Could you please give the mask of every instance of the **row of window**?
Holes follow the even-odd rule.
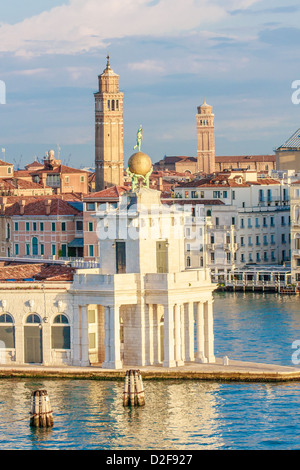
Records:
[[[274,245],[275,243],[276,245],[275,234],[271,234],[270,237],[270,244]],[[255,243],[258,247],[261,244],[260,239],[261,241],[260,235],[256,235],[258,236],[255,236]],[[287,243],[286,234],[282,233],[284,234],[281,234],[281,243]],[[268,235],[263,235],[263,243],[264,245],[268,245]],[[241,235],[240,240],[241,246],[245,246],[245,237]],[[248,246],[252,246],[253,244],[252,240],[252,236],[248,236]],[[290,234],[288,234],[288,240],[290,243]]]
[[[31,246],[29,242],[25,244],[25,255],[28,256],[32,255],[33,256],[39,256],[37,255],[45,256],[45,244],[38,244],[38,239],[33,236]],[[62,257],[67,257],[67,244],[61,244],[60,247],[61,252],[60,255]],[[19,243],[14,243],[14,255],[19,257],[20,251],[20,247]],[[88,257],[94,257],[94,245],[88,245]],[[55,257],[58,252],[56,244],[51,244],[51,255]]]
[[[268,220],[268,217],[264,216],[262,219],[262,226],[267,228],[269,224],[270,227],[275,227],[275,220],[274,216],[270,216],[270,220]],[[248,229],[253,227],[252,223],[253,221],[251,217],[250,216],[247,220],[247,225]],[[287,223],[286,217],[285,216],[281,216],[281,226],[285,226]],[[258,228],[260,227],[260,218],[256,216],[255,221],[255,227]],[[245,228],[245,219],[241,217],[240,222],[240,229]],[[290,226],[290,216],[288,216],[288,223]]]
[[[36,232],[39,228],[39,232],[44,232],[45,227],[44,222],[39,222],[39,224],[36,222],[25,222],[25,231],[29,232],[31,231]],[[59,225],[57,224],[60,224],[60,228],[61,232],[63,232],[67,231],[67,223],[65,222],[51,222],[51,232],[55,232],[59,230]],[[76,231],[83,231],[83,221],[79,220],[75,222]],[[14,230],[15,232],[19,232],[20,227],[19,222],[15,222],[14,225]]]
[[[51,327],[51,333],[52,349],[71,349],[70,331],[70,327],[69,322],[67,316],[63,314],[59,314],[54,318],[53,323]],[[15,349],[15,330],[13,317],[9,313],[5,313],[0,315],[0,349]],[[40,317],[36,314],[29,314],[26,319],[26,325],[38,326],[41,325],[41,321]]]
[[[269,261],[268,251],[264,251],[261,258],[261,252],[256,252],[255,257],[255,261],[253,257],[253,253],[248,253],[248,262],[254,262],[254,261],[258,262],[265,261],[263,262]],[[287,254],[286,250],[282,250],[281,257],[282,261],[284,261],[288,260]],[[275,251],[271,251],[270,256],[271,254],[270,261],[275,262],[276,260],[276,256]],[[226,259],[229,264],[232,260],[232,257],[230,252],[229,252],[227,253],[226,254]],[[215,254],[213,251],[210,256],[210,259],[211,263],[215,263]],[[246,262],[246,258],[244,253],[241,253],[240,257],[240,261],[242,262]],[[234,261],[236,261],[236,252],[234,255]]]

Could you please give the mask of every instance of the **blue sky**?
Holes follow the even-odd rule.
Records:
[[[144,130],[143,150],[156,162],[165,155],[196,155],[196,111],[204,99],[214,107],[215,119],[216,155],[269,154],[300,127],[300,106],[292,103],[292,82],[300,79],[300,5],[295,1],[217,0],[29,0],[0,1],[0,79],[6,83],[6,105],[0,105],[0,148],[6,148],[6,159],[22,167],[36,156],[41,159],[51,147],[56,151],[59,145],[63,162],[76,167],[94,165],[94,111],[93,94],[97,88],[97,77],[105,68],[107,52],[111,57],[111,66],[120,76],[120,88],[124,93],[124,139],[125,161],[132,154],[138,127],[142,123]]]

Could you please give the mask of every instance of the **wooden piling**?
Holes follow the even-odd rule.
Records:
[[[126,371],[124,383],[123,403],[123,406],[128,406],[129,404],[129,376],[128,371]]]
[[[123,403],[124,406],[145,406],[145,394],[143,386],[141,374],[139,370],[130,370],[126,371],[124,384]]]
[[[53,427],[53,417],[49,399],[48,394],[46,390],[37,390],[32,392],[31,399],[31,406],[30,415],[31,413],[30,422],[30,426],[35,427]]]

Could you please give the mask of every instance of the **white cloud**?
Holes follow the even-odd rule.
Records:
[[[128,64],[128,68],[134,71],[144,72],[151,73],[159,74],[160,75],[168,72],[168,71],[163,61],[147,60],[145,60],[141,62],[137,62]]]
[[[106,42],[113,38],[120,38],[128,36],[147,35],[156,36],[171,35],[218,22],[227,17],[230,9],[247,8],[259,0],[227,0],[226,2],[218,0],[161,0],[155,4],[148,0],[69,0],[68,4],[57,7],[13,25],[1,24],[0,29],[0,52],[10,52],[23,57],[29,57],[41,54],[73,54],[86,51],[97,47],[106,47]]]

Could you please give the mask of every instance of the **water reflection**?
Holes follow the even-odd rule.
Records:
[[[292,345],[293,341],[300,339],[300,322],[299,299],[295,296],[282,296],[272,293],[234,292],[236,293],[214,293],[214,318],[215,352],[218,357],[226,355],[234,359],[259,362],[272,363],[293,366],[292,359]]]
[[[141,408],[123,408],[123,382],[106,382],[87,380],[60,380],[0,379],[0,449],[152,449],[181,450],[188,449],[297,449],[300,445],[300,383],[276,384],[215,383],[195,381],[144,381],[146,397],[146,406]],[[277,363],[291,365],[291,343],[300,337],[300,322],[299,299],[268,294],[244,293],[224,294],[215,294],[214,310],[216,354],[249,361]],[[32,390],[47,389],[53,411],[54,427],[49,429],[31,429],[29,423],[30,399]]]
[[[300,384],[223,384],[194,381],[169,382],[165,381],[159,382],[145,381],[146,407],[124,408],[122,403],[123,382],[111,382],[68,380],[48,380],[38,383],[27,380],[10,380],[2,379],[0,383],[1,393],[0,418],[0,444],[2,449],[164,449],[168,450],[209,449],[226,449],[295,448],[299,447],[300,439],[299,421],[300,413],[299,400]],[[53,411],[54,427],[49,429],[32,429],[29,424],[29,414],[31,390],[42,387],[48,391]]]

